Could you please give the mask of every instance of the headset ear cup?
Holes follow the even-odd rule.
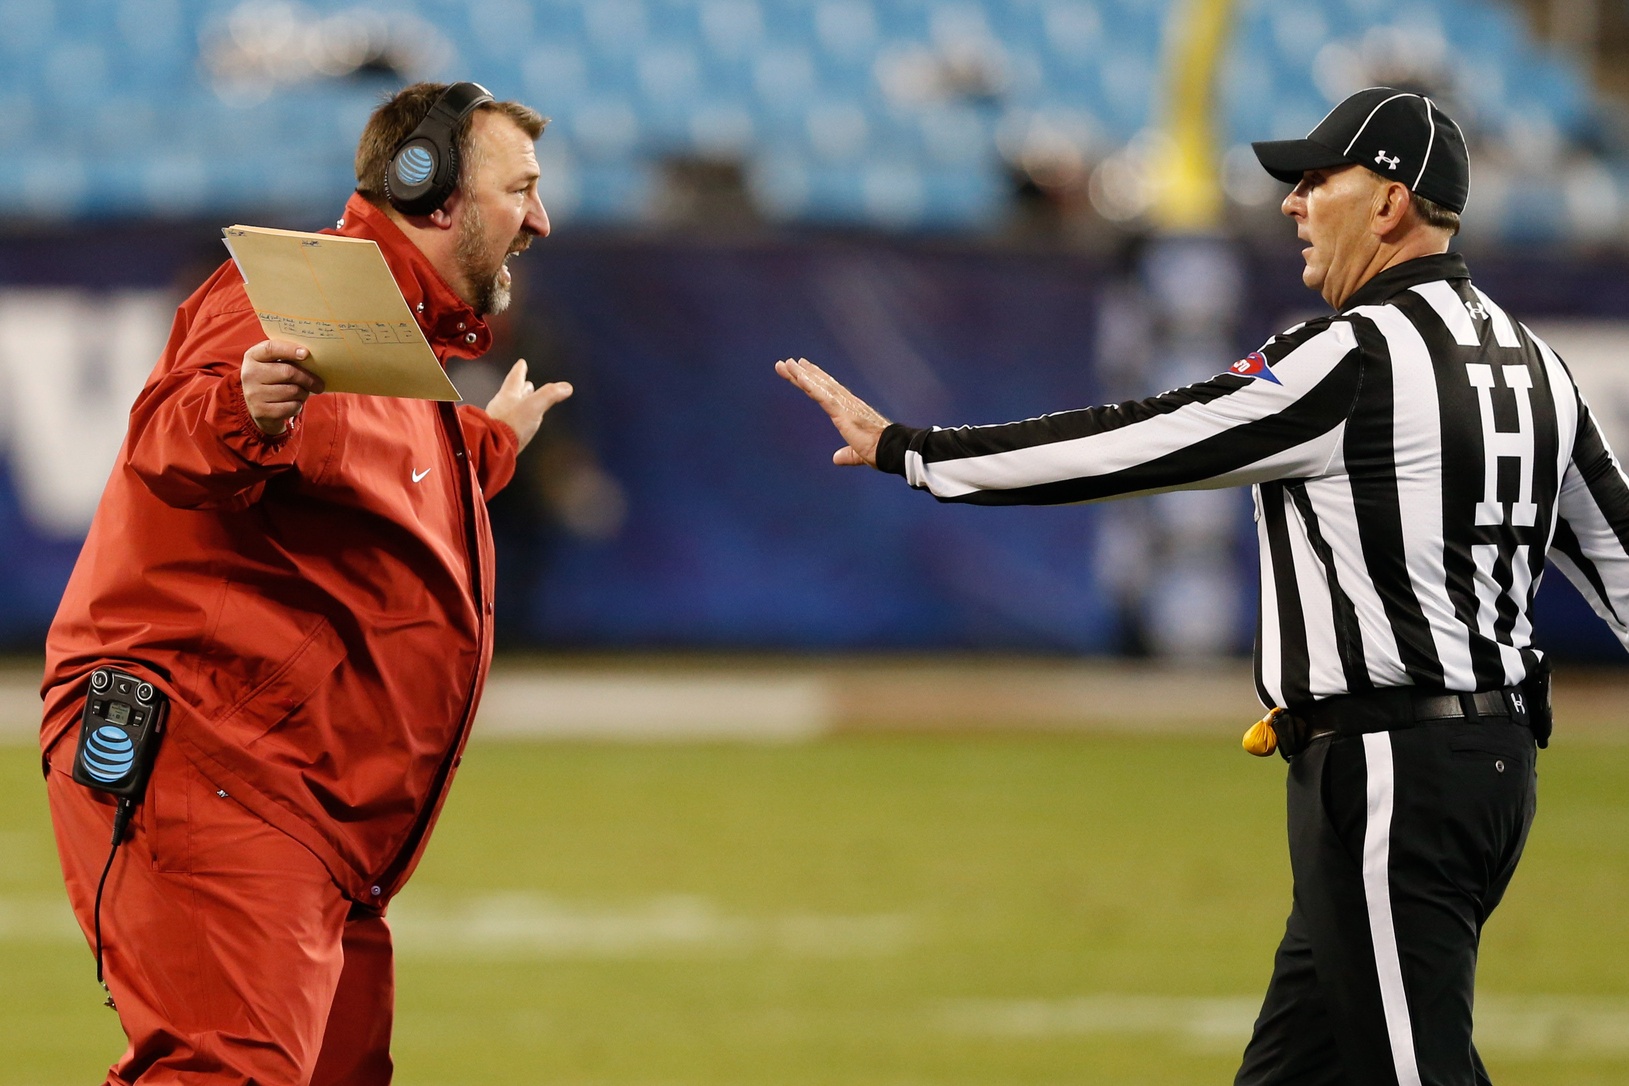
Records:
[[[438,175],[434,210],[441,208],[457,187],[460,175],[460,165],[457,144],[450,144],[446,149],[446,153],[437,165],[441,171]]]
[[[460,122],[482,104],[493,101],[492,95],[477,83],[457,83],[446,88],[414,131],[398,146],[387,164],[384,188],[388,202],[404,215],[421,216],[430,214],[441,207],[457,185],[459,167],[457,145],[454,135]]]
[[[387,195],[394,206],[404,214],[415,215],[430,214],[445,199],[444,184],[447,171],[444,156],[429,138],[412,138],[396,151],[387,166],[385,182]]]

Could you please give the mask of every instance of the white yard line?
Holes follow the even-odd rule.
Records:
[[[940,1030],[959,1036],[1040,1040],[1098,1035],[1162,1037],[1172,1044],[1201,1051],[1240,1052],[1248,1041],[1261,999],[1244,996],[1201,998],[1095,994],[1065,999],[955,1001],[942,1006],[935,1017]],[[1550,996],[1523,997],[1479,994],[1476,1003],[1476,1043],[1481,1052],[1511,1057],[1629,1055],[1629,998]]]
[[[760,916],[733,913],[702,897],[673,895],[629,903],[574,903],[529,891],[440,898],[410,894],[392,905],[389,918],[398,952],[405,957],[476,963],[504,960],[682,961],[757,956],[837,959],[882,958],[919,949],[931,939],[930,925],[912,913],[841,915],[808,912]],[[965,1040],[1048,1041],[1073,1037],[1133,1037],[1203,1052],[1242,1052],[1259,1006],[1260,995],[1193,997],[1096,993],[1058,999],[954,1000],[929,1010],[924,1026]],[[1517,996],[1478,993],[1476,1042],[1483,1053],[1511,1058],[1629,1056],[1629,997]],[[79,945],[84,939],[62,897],[0,895],[0,945],[49,942]]]
[[[922,942],[924,925],[912,914],[888,913],[851,915],[802,912],[757,916],[732,912],[707,899],[690,895],[667,895],[629,903],[580,903],[522,890],[447,898],[411,893],[392,904],[388,916],[397,953],[406,957],[475,961],[528,959],[647,960],[765,955],[822,959],[882,957],[902,952]],[[0,945],[43,942],[81,943],[83,937],[63,896],[11,897],[0,895]]]
[[[64,895],[13,897],[0,895],[0,943],[83,942],[83,937]]]
[[[731,956],[764,953],[817,958],[871,957],[896,953],[920,941],[919,924],[907,914],[842,915],[799,913],[759,917],[732,913],[704,898],[677,894],[621,905],[585,905],[525,891],[440,900],[410,894],[392,905],[389,919],[398,951],[405,956],[464,959],[565,958],[609,959]]]

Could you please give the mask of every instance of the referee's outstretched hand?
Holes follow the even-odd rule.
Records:
[[[840,466],[876,466],[877,448],[881,433],[890,423],[887,419],[820,368],[805,358],[779,360],[775,367],[777,373],[800,389],[824,409],[846,444],[833,454],[833,463]]]

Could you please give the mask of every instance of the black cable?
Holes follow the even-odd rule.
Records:
[[[116,1006],[104,980],[103,967],[103,946],[101,932],[100,912],[103,893],[113,862],[136,804],[129,797],[120,797],[113,823],[111,848],[98,884],[93,912],[96,959],[96,979],[109,994],[105,1004],[110,1007]]]

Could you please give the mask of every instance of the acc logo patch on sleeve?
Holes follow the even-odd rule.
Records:
[[[1253,352],[1229,366],[1226,372],[1234,375],[1265,380],[1281,386],[1281,382],[1272,372],[1264,355],[1258,351]]]

